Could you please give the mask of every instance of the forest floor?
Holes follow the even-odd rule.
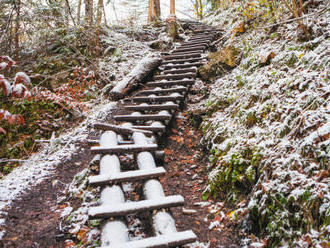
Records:
[[[115,107],[113,103],[105,101],[96,111],[90,110],[94,115],[76,129],[67,133],[65,138],[59,136],[54,144],[46,144],[39,154],[34,155],[33,163],[37,162],[38,166],[26,168],[23,166],[14,170],[9,176],[5,177],[0,188],[4,194],[1,198],[2,202],[0,216],[2,220],[0,224],[0,248],[11,247],[95,247],[99,245],[100,234],[98,230],[98,223],[93,223],[87,220],[86,210],[88,205],[92,204],[98,195],[98,189],[92,190],[85,185],[85,178],[95,169],[86,139],[98,137],[98,132],[88,130],[89,125],[96,121],[104,120],[111,121],[113,113],[121,110]],[[162,180],[166,194],[180,194],[187,200],[182,214],[181,208],[175,208],[172,213],[177,221],[177,226],[179,230],[193,229],[200,240],[189,247],[219,247],[220,243],[224,247],[239,247],[239,229],[235,222],[228,217],[230,213],[225,202],[201,201],[202,192],[206,185],[207,172],[205,168],[208,163],[208,157],[207,153],[200,144],[201,134],[190,122],[189,118],[185,112],[173,121],[171,130],[161,140],[166,154],[164,166],[169,172]],[[125,56],[132,48],[135,53],[137,48],[145,45],[137,45],[134,40],[134,46],[127,45],[129,50],[122,51],[125,57],[123,65],[126,72],[132,65],[132,61],[136,61],[143,52],[139,52],[131,62],[124,62],[130,58]],[[23,176],[16,185],[12,183],[18,175]],[[113,61],[104,59],[102,66]],[[222,214],[222,224],[216,214]],[[143,230],[147,233],[151,233],[151,230]],[[106,71],[111,71],[112,65]],[[180,157],[175,151],[180,151]],[[23,187],[19,186],[24,180]],[[12,189],[14,193],[8,193]],[[119,39],[123,39],[123,34]],[[71,140],[71,136],[76,138]]]

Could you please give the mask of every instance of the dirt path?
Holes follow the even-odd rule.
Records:
[[[172,211],[179,230],[183,230],[192,229],[196,234],[201,242],[210,244],[209,248],[222,247],[240,247],[239,243],[240,237],[239,229],[235,222],[228,218],[228,214],[230,210],[218,203],[217,204],[211,200],[207,201],[202,201],[202,194],[207,182],[207,170],[208,158],[200,143],[201,137],[201,133],[192,126],[185,112],[173,123],[173,126],[169,133],[165,150],[166,155],[165,160],[165,167],[168,173],[161,180],[167,195],[181,194],[185,199],[185,206],[183,211],[179,208],[173,208]],[[213,221],[215,226],[210,226]],[[220,213],[225,213],[225,217]],[[216,224],[218,220],[219,225]]]
[[[49,247],[64,247],[64,239],[63,235],[59,229],[59,213],[54,211],[58,206],[57,200],[66,194],[65,190],[67,185],[71,182],[75,174],[87,166],[91,158],[89,151],[89,147],[82,143],[78,148],[78,153],[72,156],[71,160],[59,166],[53,176],[49,178],[30,190],[22,198],[15,200],[6,217],[6,234],[0,242],[0,248],[8,248]]]

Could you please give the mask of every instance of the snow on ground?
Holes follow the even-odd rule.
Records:
[[[90,129],[90,124],[104,121],[116,104],[102,98],[86,113],[87,119],[77,127],[53,140],[40,151],[31,157],[19,167],[15,168],[12,173],[0,180],[0,240],[4,234],[4,221],[1,217],[6,214],[6,210],[10,205],[14,199],[18,198],[23,193],[47,179],[50,180],[58,165],[66,161],[70,160],[72,155],[76,153],[78,148],[76,144],[87,139]],[[116,45],[120,52],[117,56],[109,56],[100,61],[99,68],[101,73],[108,77],[110,73],[117,76],[113,84],[114,85],[127,75],[130,71],[148,52],[148,47],[142,43],[135,40],[131,35],[135,31],[131,29],[121,29],[121,31],[110,30],[103,40],[106,44]]]
[[[267,231],[268,237],[280,241],[280,247],[293,244],[303,248],[309,238],[315,247],[323,245],[329,232],[330,200],[329,186],[330,142],[330,103],[329,99],[330,89],[328,78],[330,47],[329,33],[330,13],[326,12],[315,21],[303,20],[307,25],[311,26],[314,37],[308,41],[297,42],[297,23],[290,23],[280,26],[276,32],[268,33],[258,25],[232,39],[231,31],[244,20],[236,13],[240,6],[238,2],[232,6],[209,18],[207,22],[224,28],[226,37],[222,43],[223,47],[230,45],[234,46],[240,50],[242,58],[239,66],[222,77],[218,78],[212,86],[210,97],[204,107],[208,113],[203,122],[204,141],[211,149],[211,159],[215,164],[209,176],[210,183],[204,195],[215,193],[222,188],[239,183],[252,190],[250,199],[246,207],[250,212],[249,218],[258,223],[261,232]],[[276,55],[268,65],[263,65],[261,59],[272,52]],[[315,12],[321,10],[327,3],[318,0],[320,4]]]

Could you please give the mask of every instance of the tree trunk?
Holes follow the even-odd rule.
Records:
[[[102,17],[103,7],[104,5],[103,0],[98,0],[97,15],[97,26],[100,26],[101,24]]]
[[[84,1],[85,3],[85,21],[88,26],[91,27],[93,23],[93,0],[86,0]]]
[[[160,4],[160,0],[155,0],[155,8],[156,12],[155,10],[156,14],[156,18],[159,19],[160,19],[161,13]]]
[[[82,0],[79,0],[78,2],[77,17],[77,22],[79,26],[80,24],[81,10],[81,8]]]
[[[170,0],[170,13],[171,15],[175,15],[175,0]]]
[[[15,35],[14,37],[15,41],[15,59],[18,60],[19,58],[19,51],[20,49],[19,44],[20,46],[19,41],[20,23],[20,18],[21,2],[22,1],[18,0],[16,2],[16,16],[15,31],[14,29]]]

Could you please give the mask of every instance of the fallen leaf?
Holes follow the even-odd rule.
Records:
[[[6,132],[1,126],[0,129],[0,133],[6,134]]]

